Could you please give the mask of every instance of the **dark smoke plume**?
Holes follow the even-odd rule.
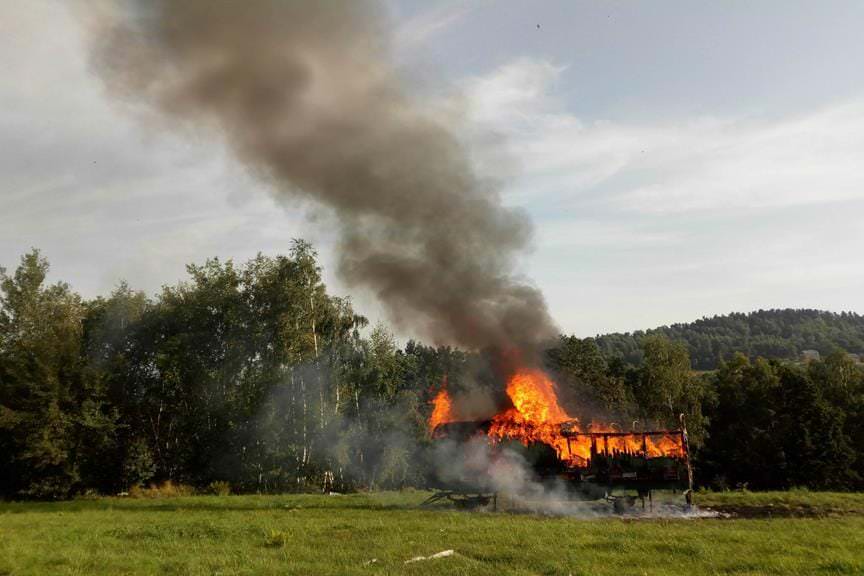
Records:
[[[441,344],[530,352],[556,333],[540,291],[514,276],[514,257],[527,246],[532,228],[524,213],[504,207],[497,188],[474,173],[467,150],[439,116],[415,99],[393,61],[385,11],[380,4],[357,0],[129,0],[87,5],[94,65],[113,95],[147,105],[171,123],[185,128],[217,130],[238,159],[281,194],[300,195],[331,208],[340,223],[339,272],[348,284],[373,289],[398,327],[413,329]]]

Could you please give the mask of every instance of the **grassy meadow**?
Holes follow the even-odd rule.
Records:
[[[0,503],[0,575],[51,574],[409,574],[582,574],[586,575],[759,574],[864,574],[864,495],[797,492],[699,494],[697,503],[739,515],[731,518],[675,519],[579,518],[455,510],[452,506],[420,507],[428,493],[404,492],[354,495],[196,496],[151,499],[102,498],[53,503]],[[452,549],[453,556],[405,563],[410,559]]]

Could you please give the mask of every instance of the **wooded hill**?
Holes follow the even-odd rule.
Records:
[[[612,333],[596,337],[596,343],[606,357],[623,359],[628,364],[638,365],[643,360],[639,341],[647,335],[661,335],[673,340],[683,341],[687,346],[694,368],[701,370],[717,369],[721,360],[729,360],[737,351],[751,358],[762,357],[789,360],[799,359],[805,350],[816,350],[824,357],[839,349],[851,353],[864,354],[864,316],[851,312],[838,313],[808,309],[773,309],[702,318],[696,321],[629,333]]]

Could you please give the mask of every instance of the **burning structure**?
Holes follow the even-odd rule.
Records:
[[[376,296],[394,325],[434,344],[490,351],[502,365],[510,363],[510,350],[524,358],[524,366],[534,366],[549,342],[559,334],[540,290],[517,272],[518,257],[529,247],[533,231],[525,210],[505,205],[498,181],[477,172],[469,144],[457,128],[460,116],[440,106],[429,106],[393,53],[394,40],[386,26],[386,4],[380,0],[336,0],[325,2],[266,0],[244,3],[227,0],[129,0],[79,3],[91,50],[91,64],[110,93],[150,122],[155,120],[189,135],[214,137],[279,199],[307,199],[330,218],[337,237],[337,271],[347,287],[362,287]],[[537,452],[533,468],[542,475],[566,477],[577,483],[634,484],[642,491],[661,484],[690,485],[685,431],[625,432],[595,423],[585,426],[561,409],[552,382],[540,370],[503,368],[510,405],[485,421],[458,422],[446,389],[437,396],[430,426],[436,438],[455,441],[481,438],[493,447],[513,443]]]
[[[506,390],[511,406],[502,410],[489,419],[468,421],[460,420],[454,408],[454,402],[445,386],[433,399],[433,410],[429,420],[430,433],[435,440],[467,445],[483,441],[490,447],[492,466],[503,450],[518,447],[539,482],[556,481],[586,494],[596,488],[603,489],[603,496],[614,501],[613,491],[635,491],[641,497],[650,499],[654,489],[681,489],[689,505],[691,501],[692,479],[687,434],[682,415],[680,429],[638,430],[622,431],[618,425],[595,422],[585,425],[570,415],[560,406],[554,384],[546,374],[536,368],[516,372],[509,380]],[[480,466],[458,478],[442,478],[438,486],[452,494],[484,493],[496,488],[484,476],[489,472]]]

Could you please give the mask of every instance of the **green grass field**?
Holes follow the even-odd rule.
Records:
[[[268,496],[204,496],[158,499],[105,498],[58,503],[0,503],[0,575],[53,574],[583,574],[587,575],[748,574],[864,574],[864,496],[799,492],[762,494],[736,493],[699,495],[698,503],[749,516],[729,519],[581,519],[519,514],[457,511],[449,507],[420,508],[425,493],[407,492],[334,496],[304,495]],[[456,552],[449,557],[404,564],[409,559],[451,549]]]

